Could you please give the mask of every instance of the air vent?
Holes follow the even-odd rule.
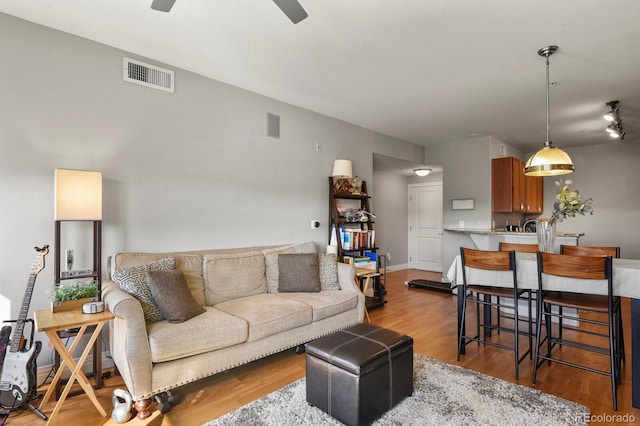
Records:
[[[123,59],[124,80],[129,82],[146,86],[173,93],[174,91],[174,73],[175,72],[125,57]]]

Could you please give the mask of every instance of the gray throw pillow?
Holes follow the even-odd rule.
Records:
[[[163,316],[169,323],[178,323],[183,322],[198,315],[205,310],[196,302],[189,289],[182,271],[178,270],[170,270],[168,271],[153,271],[147,272],[147,280],[151,293]]]
[[[278,292],[319,292],[321,288],[319,273],[319,261],[317,253],[311,253],[307,254],[278,254],[278,268],[279,272],[278,287]]]
[[[145,323],[149,324],[159,321],[163,319],[161,311],[154,300],[146,280],[146,273],[150,271],[163,270],[170,270],[175,268],[175,260],[172,258],[164,258],[142,265],[129,267],[121,269],[113,273],[112,279],[121,289],[134,296],[141,304],[145,319]]]
[[[319,260],[319,271],[321,286],[321,290],[323,291],[342,290],[338,282],[337,263],[336,254],[318,254]]]

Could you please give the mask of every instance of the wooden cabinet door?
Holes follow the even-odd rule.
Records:
[[[543,212],[543,177],[525,176],[525,213],[534,213],[538,214]]]
[[[525,202],[525,177],[522,170],[522,164],[519,159],[512,157],[492,158],[492,210],[495,212],[519,212],[523,211]]]
[[[523,168],[521,160],[511,157],[512,172],[513,180],[513,190],[512,188],[513,195],[512,208],[512,212],[520,212],[524,211],[525,207],[525,197],[526,193],[525,178],[526,177],[523,172]]]

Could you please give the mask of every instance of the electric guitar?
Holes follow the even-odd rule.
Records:
[[[37,274],[44,268],[44,258],[49,251],[47,244],[43,248],[34,247],[37,253],[35,261],[31,267],[29,279],[25,292],[19,316],[9,346],[9,351],[5,353],[0,378],[0,407],[10,410],[21,407],[29,402],[37,390],[36,359],[42,347],[41,341],[33,342],[33,336],[29,349],[25,348],[24,327]]]

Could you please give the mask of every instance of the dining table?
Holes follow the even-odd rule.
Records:
[[[632,406],[640,409],[640,259],[623,259],[613,258],[613,292],[615,296],[630,298],[631,306],[631,359],[632,381]],[[544,288],[550,290],[606,295],[607,291],[606,283],[597,279],[585,285],[585,281],[580,281],[580,286],[576,287],[576,280],[567,278],[544,275]],[[518,288],[538,291],[538,278],[537,257],[536,253],[516,253],[516,274]],[[467,268],[467,282],[487,282],[493,285],[508,287],[512,286],[512,273],[508,271],[490,271]],[[453,289],[463,285],[462,262],[460,255],[457,255],[445,275]],[[462,291],[457,291],[458,301],[458,335],[460,332],[462,306],[465,296]],[[460,351],[464,353],[464,345]]]

